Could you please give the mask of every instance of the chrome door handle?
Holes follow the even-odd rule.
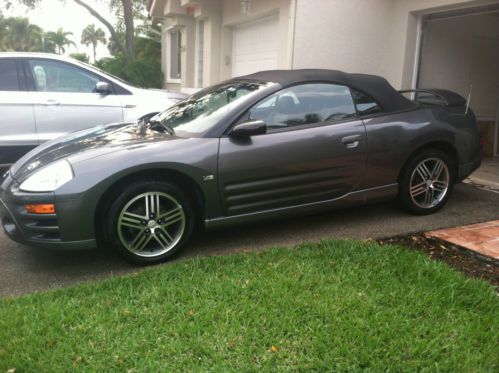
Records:
[[[60,105],[60,102],[56,101],[57,100],[50,99],[45,102],[45,105],[50,106],[55,106]]]
[[[349,136],[346,136],[342,138],[342,143],[348,148],[354,148],[358,146],[360,141],[362,137],[361,135],[353,135]]]

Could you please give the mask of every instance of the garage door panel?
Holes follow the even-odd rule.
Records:
[[[239,76],[263,70],[276,69],[277,65],[278,37],[278,17],[268,17],[255,22],[234,27],[233,32],[232,57],[232,76]]]

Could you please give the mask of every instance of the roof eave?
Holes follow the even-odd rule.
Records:
[[[164,14],[165,0],[152,0],[150,7],[149,14],[150,17],[154,17],[163,18]]]

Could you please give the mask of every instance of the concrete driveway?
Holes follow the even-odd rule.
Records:
[[[494,189],[499,190],[499,157],[492,158],[484,158],[482,161],[481,167],[472,174],[472,175],[466,180],[476,184],[481,185]]]
[[[197,237],[183,252],[179,259],[186,257],[232,253],[243,250],[255,250],[275,246],[295,245],[302,242],[333,238],[379,238],[480,222],[499,218],[499,193],[479,189],[471,185],[461,184],[455,187],[453,195],[444,209],[437,213],[429,216],[412,216],[402,211],[393,203],[354,208],[317,215],[297,218],[206,233]],[[67,286],[82,282],[124,274],[140,270],[126,262],[109,250],[98,251],[66,252],[49,251],[26,247],[13,242],[0,233],[0,296],[15,296],[37,291]]]

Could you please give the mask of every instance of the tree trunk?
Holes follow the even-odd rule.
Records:
[[[93,47],[93,51],[94,63],[96,62],[96,44],[98,43],[94,42],[92,43]]]
[[[135,57],[135,37],[134,28],[133,9],[133,5],[132,0],[121,0],[123,7],[123,11],[125,27],[126,56],[127,64],[133,61]]]
[[[120,51],[125,55],[127,59],[127,63],[131,62],[128,57],[127,49],[123,45],[116,31],[112,25],[107,20],[88,4],[81,0],[73,0],[74,2],[83,7],[92,15],[96,18],[103,24],[104,24],[110,33],[113,40]],[[132,16],[132,34],[133,32],[133,14]],[[125,22],[126,27],[128,27]],[[128,1],[131,3],[131,0]],[[128,29],[127,32],[128,35]],[[125,19],[126,21],[126,16]]]

